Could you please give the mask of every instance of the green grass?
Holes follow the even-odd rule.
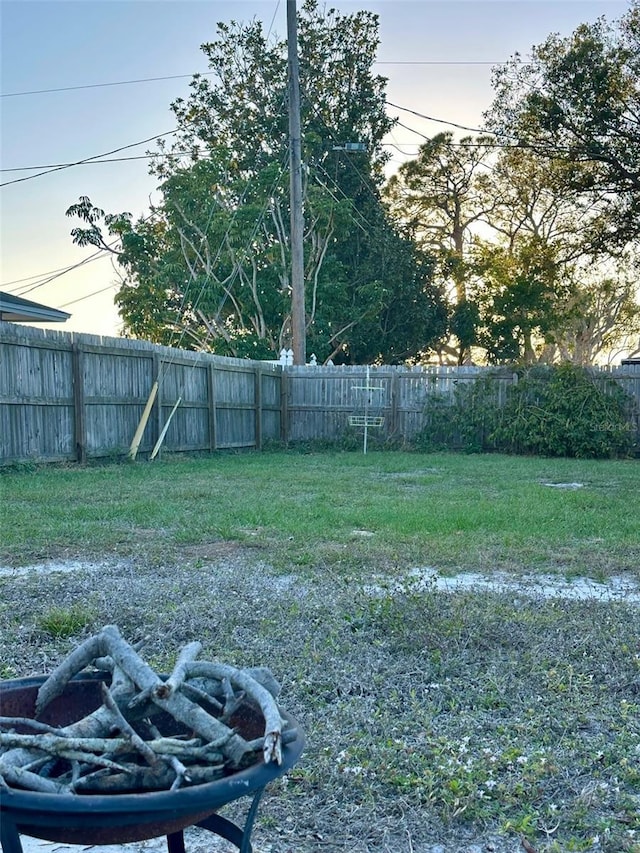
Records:
[[[37,619],[37,626],[53,638],[68,638],[81,633],[90,625],[94,617],[93,612],[88,608],[77,603],[69,607],[52,606]]]
[[[261,454],[218,455],[201,459],[176,459],[150,464],[36,468],[32,471],[5,471],[0,478],[3,532],[0,559],[19,565],[40,559],[82,555],[153,553],[227,540],[268,548],[276,560],[301,566],[325,562],[353,566],[427,564],[446,570],[556,571],[567,575],[584,574],[599,578],[624,570],[637,571],[640,563],[640,516],[636,506],[640,489],[640,467],[637,461],[552,460],[494,455],[471,456],[442,454],[372,453],[318,453],[270,452]],[[584,487],[573,491],[545,487],[543,482],[581,482]]]

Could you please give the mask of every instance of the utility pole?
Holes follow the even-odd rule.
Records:
[[[303,243],[304,227],[302,189],[300,100],[296,5],[296,0],[287,0],[287,12],[289,117],[290,177],[291,265],[291,321],[293,360],[295,365],[304,365],[306,361],[306,322]]]

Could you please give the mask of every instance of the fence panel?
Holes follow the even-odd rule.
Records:
[[[79,369],[80,385],[75,392],[82,395],[83,434],[77,437],[85,456],[98,456],[125,453],[142,415],[154,378],[154,361],[151,353],[115,348],[76,344],[76,350],[80,365]],[[144,434],[140,447],[141,452],[148,451],[155,441],[157,432],[154,421],[150,421]]]
[[[180,402],[166,431],[163,447],[171,451],[196,451],[229,448],[260,448],[268,441],[338,440],[371,415],[383,421],[375,435],[409,442],[425,424],[425,408],[434,396],[452,399],[457,386],[486,374],[486,368],[432,366],[421,368],[351,366],[347,367],[289,366],[180,351],[143,342],[45,330],[0,322],[0,462],[77,460],[127,452],[155,380],[160,386],[140,447],[141,452],[151,452],[179,397]],[[640,365],[624,365],[604,371],[640,401]],[[507,369],[498,373],[498,403],[503,402],[515,375]],[[638,418],[632,427],[640,433]]]
[[[173,451],[192,451],[261,446],[264,438],[275,440],[282,438],[281,409],[282,368],[277,365],[176,350],[146,342],[46,330],[0,322],[0,462],[77,460],[127,452],[156,378],[160,388],[140,444],[140,452],[151,452],[179,397],[180,403],[166,431],[163,447]]]
[[[206,363],[180,360],[165,361],[163,358],[160,362],[160,374],[161,398],[159,402],[159,424],[164,425],[171,416],[176,402],[180,401],[176,409],[164,439],[163,447],[169,451],[204,450],[210,449],[208,369]]]
[[[254,410],[255,404],[255,377],[253,371],[232,366],[230,369],[220,369],[216,374],[216,430],[218,437],[219,446],[231,448],[236,447],[255,447],[257,443],[256,438],[256,427]]]
[[[28,336],[22,345],[13,346],[0,338],[0,387],[2,391],[2,405],[0,409],[0,442],[2,446],[1,457],[18,461],[24,458],[41,457],[57,461],[75,458],[73,423],[74,419],[74,401],[72,363],[72,351],[54,341],[46,348],[32,346]]]

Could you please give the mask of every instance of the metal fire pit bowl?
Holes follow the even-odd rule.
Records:
[[[22,853],[20,834],[61,843],[91,845],[121,844],[167,835],[169,853],[184,853],[183,828],[199,825],[230,841],[243,853],[252,853],[250,837],[260,798],[267,784],[287,772],[299,758],[304,745],[304,732],[293,718],[282,712],[284,720],[297,730],[297,738],[282,748],[282,764],[266,763],[261,759],[248,768],[212,782],[170,791],[102,795],[50,794],[0,787],[0,833],[3,853]],[[76,675],[61,696],[51,702],[39,719],[53,726],[66,726],[84,717],[102,704],[101,682],[109,679],[107,672]],[[4,716],[34,718],[36,695],[45,675],[21,679],[0,681],[0,714]],[[264,735],[262,713],[250,705],[242,705],[230,722],[246,740]],[[243,829],[215,812],[224,805],[249,794],[253,797]]]

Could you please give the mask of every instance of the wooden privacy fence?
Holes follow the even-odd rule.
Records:
[[[486,369],[479,367],[428,367],[412,369],[386,366],[365,368],[361,366],[319,367],[303,367],[286,367],[288,422],[288,440],[295,441],[318,439],[335,440],[343,436],[349,425],[358,430],[368,420],[382,438],[396,438],[409,442],[423,426],[426,403],[431,395],[452,397],[457,384],[476,380]],[[504,370],[499,373],[499,396],[506,396],[506,389],[513,381],[513,372]]]
[[[371,421],[382,420],[381,426],[371,425],[384,438],[410,442],[425,424],[429,400],[435,395],[453,400],[456,387],[461,384],[473,382],[488,371],[487,367],[471,366],[428,366],[411,369],[403,367],[312,367],[286,367],[287,437],[290,442],[318,439],[336,440],[342,437],[352,421],[361,426],[367,417]],[[640,410],[640,364],[596,370],[601,374],[616,380],[637,402]],[[517,381],[517,375],[508,368],[490,368],[497,381],[497,404],[502,405],[506,398],[508,387]],[[640,441],[640,423],[637,416],[630,427],[637,432]],[[363,407],[363,397],[368,407]]]
[[[190,452],[232,448],[261,448],[268,441],[297,442],[321,439],[340,440],[349,428],[359,430],[367,423],[382,437],[410,441],[423,426],[429,398],[435,394],[452,397],[458,383],[473,381],[487,371],[481,367],[430,367],[410,369],[401,367],[283,367],[275,363],[226,358],[163,347],[148,342],[44,330],[0,322],[0,463],[73,460],[127,453],[155,380],[159,378],[159,390],[140,444],[140,452],[151,452],[178,398],[182,399],[167,430],[163,446],[166,450]],[[606,371],[640,402],[640,364]],[[516,378],[510,370],[498,371],[498,404]]]
[[[159,379],[159,389],[140,447],[141,453],[151,451],[178,397],[182,398],[167,431],[163,446],[172,451],[208,451],[226,448],[260,448],[265,440],[282,440],[281,367],[268,363],[226,358],[157,346],[143,341],[115,338],[104,338],[0,323],[0,462],[76,460],[127,453],[155,379]]]

